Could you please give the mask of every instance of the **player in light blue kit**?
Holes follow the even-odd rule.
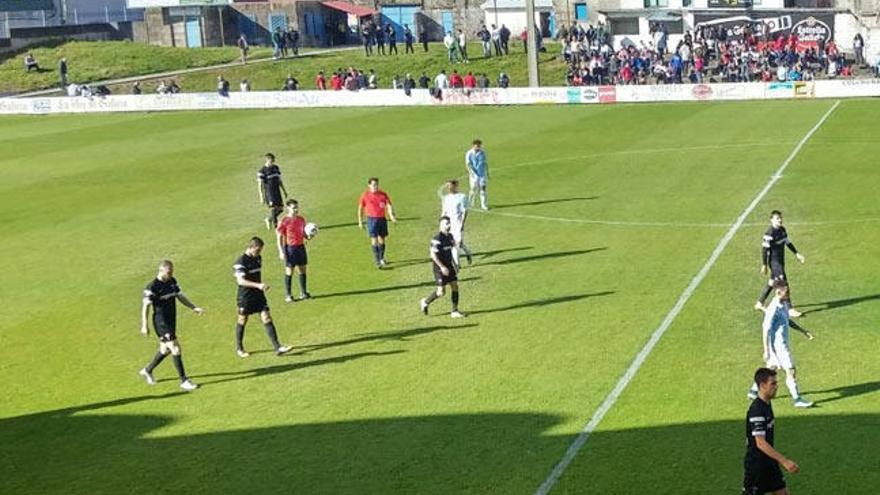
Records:
[[[803,408],[810,408],[814,404],[800,395],[796,379],[795,364],[790,350],[789,331],[790,326],[789,315],[790,304],[788,300],[788,287],[784,280],[778,280],[774,282],[775,296],[769,305],[764,309],[765,315],[763,322],[763,357],[769,369],[784,369],[786,374],[785,382],[796,407]],[[757,397],[757,385],[753,383],[748,395],[751,400]],[[811,337],[808,332],[807,337]]]
[[[485,150],[483,149],[481,140],[475,139],[472,144],[472,148],[466,153],[465,159],[465,163],[469,178],[469,182],[470,188],[468,198],[468,204],[474,204],[474,195],[478,190],[482,210],[488,210],[487,185],[489,174],[488,164]]]

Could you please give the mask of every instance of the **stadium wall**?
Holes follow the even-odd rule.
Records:
[[[673,102],[868,97],[880,97],[880,79],[861,79],[857,80],[828,80],[809,82],[750,83],[625,86],[608,86],[489,89],[472,91],[446,90],[439,100],[425,90],[415,90],[409,97],[402,90],[332,91],[261,92],[231,93],[227,98],[213,93],[201,93],[158,95],[114,95],[103,97],[64,97],[0,98],[0,114],[45,114],[244,109],[272,109],[295,108],[474,105],[593,104],[656,102]]]

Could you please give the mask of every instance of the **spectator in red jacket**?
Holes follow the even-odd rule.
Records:
[[[343,86],[343,80],[341,76],[338,72],[334,72],[334,73],[331,77],[331,89],[335,91],[342,90]]]
[[[320,90],[326,90],[326,80],[323,71],[319,71],[315,79],[315,84],[317,89]]]
[[[449,79],[450,85],[453,88],[464,88],[464,82],[462,76],[457,72],[458,71],[454,69]]]
[[[472,73],[473,72],[468,72],[466,76],[464,77],[463,82],[464,87],[467,88],[472,89],[476,87],[476,79]]]

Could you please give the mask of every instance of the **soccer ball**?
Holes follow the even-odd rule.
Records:
[[[305,236],[310,239],[316,236],[319,230],[318,226],[315,224],[310,222],[305,225],[304,230]]]

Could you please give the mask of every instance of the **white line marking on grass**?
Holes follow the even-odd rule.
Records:
[[[569,447],[560,461],[536,491],[536,495],[545,495],[549,493],[606,414],[613,406],[682,309],[746,219],[781,176],[783,172],[798,154],[807,141],[822,125],[840,104],[839,99],[804,136],[764,187],[749,204],[721,239],[704,265],[687,286],[660,325],[652,334],[649,340],[639,352],[622,376],[584,427],[579,435]]]
[[[473,208],[470,212],[518,218],[552,221],[566,223],[575,223],[593,225],[618,226],[647,227],[699,228],[714,228],[729,227],[730,223],[715,223],[707,222],[703,223],[673,222],[658,222],[624,221],[582,218],[570,218],[508,212],[502,212],[495,210],[486,211]],[[880,217],[870,217],[861,219],[817,221],[785,222],[789,226],[814,226],[858,224],[880,222]],[[747,227],[763,226],[767,223],[747,222],[740,226]]]

